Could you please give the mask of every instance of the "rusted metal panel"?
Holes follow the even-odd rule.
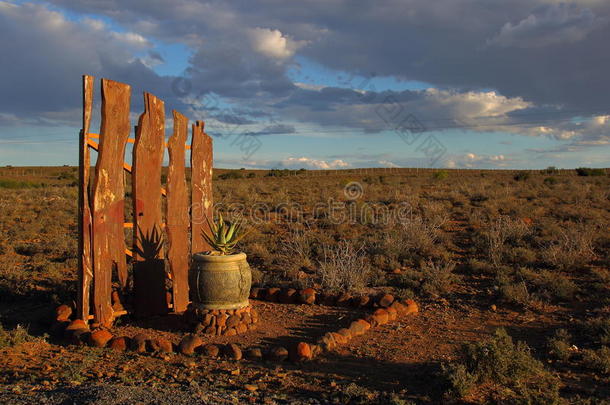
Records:
[[[202,237],[202,232],[210,230],[207,225],[206,216],[211,219],[213,215],[212,174],[213,154],[211,137],[204,133],[204,122],[198,121],[192,127],[191,156],[191,164],[192,176],[191,180],[192,188],[191,221],[191,235],[192,253],[198,253],[212,249]]]
[[[168,241],[168,256],[173,285],[173,307],[175,312],[185,311],[188,304],[189,296],[188,274],[189,260],[188,231],[189,226],[188,203],[188,194],[185,173],[185,145],[188,129],[188,119],[178,112],[173,111],[174,131],[168,142],[169,164],[167,183],[166,230]]]
[[[151,94],[144,93],[145,112],[140,116],[137,128],[133,152],[132,179],[132,193],[134,222],[133,261],[135,304],[136,315],[142,316],[167,313],[167,308],[165,293],[165,274],[163,262],[164,253],[163,244],[161,200],[161,177],[165,140],[165,114],[163,101]]]
[[[91,120],[93,101],[93,93],[94,77],[85,75],[82,79],[83,101],[83,108],[82,127],[79,137],[79,168],[78,213],[78,276],[77,307],[77,315],[79,319],[87,320],[89,316],[90,306],[90,289],[93,273],[91,251],[91,212],[89,194],[90,164],[90,153],[88,143],[88,134]]]
[[[127,279],[127,267],[125,255],[125,239],[123,227],[124,219],[124,189],[123,164],[126,142],[131,129],[129,118],[131,89],[128,85],[102,78],[102,105],[100,139],[93,189],[93,215],[92,240],[94,279],[94,318],[96,323],[111,326],[113,319],[111,303],[111,294],[112,272],[116,270],[121,285],[125,287]]]

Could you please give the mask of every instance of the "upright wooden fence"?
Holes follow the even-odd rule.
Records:
[[[101,126],[99,134],[89,132],[92,118],[94,77],[83,75],[83,111],[82,128],[79,138],[79,198],[78,202],[79,258],[79,274],[77,304],[79,318],[107,326],[111,325],[116,316],[125,313],[124,305],[134,308],[136,313],[142,315],[160,314],[170,311],[181,312],[186,309],[189,299],[188,271],[191,253],[209,249],[202,241],[201,232],[206,230],[205,215],[212,215],[212,140],[203,130],[204,122],[196,122],[192,127],[191,145],[186,145],[188,134],[188,119],[178,112],[173,112],[173,135],[165,143],[165,103],[150,93],[144,93],[144,112],[140,115],[135,132],[135,138],[131,138],[130,107],[131,88],[127,85],[106,79],[101,79]],[[131,173],[133,219],[129,223],[125,217],[125,172]],[[189,190],[186,179],[185,159],[187,150],[191,150],[192,201],[189,201]],[[166,190],[162,186],[162,169],[165,147],[170,154]],[[133,143],[132,166],[124,162],[126,143]],[[98,152],[93,179],[90,172],[91,162],[90,148]],[[125,231],[131,227],[134,235],[127,243]]]

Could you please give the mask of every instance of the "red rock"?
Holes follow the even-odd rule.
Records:
[[[378,323],[376,317],[373,315],[367,315],[364,320],[372,326],[370,327],[374,327],[378,326]]]
[[[252,323],[257,323],[259,319],[259,316],[258,311],[257,311],[253,308],[252,308],[249,313],[252,320]]]
[[[69,321],[69,319],[73,312],[71,307],[67,305],[63,304],[59,306],[58,306],[55,311],[55,318],[56,320],[61,322],[65,321]]]
[[[201,323],[206,327],[209,326],[215,326],[216,318],[211,314],[208,313],[204,315],[203,320]]]
[[[307,288],[300,291],[299,292],[299,302],[303,304],[307,304],[310,305],[315,303],[316,295],[316,291],[312,288]]]
[[[222,326],[227,326],[226,323],[229,318],[230,317],[226,314],[218,314],[220,315],[216,316],[216,325],[219,326],[224,327]],[[231,325],[229,326],[233,326],[235,325]]]
[[[347,339],[341,334],[335,332],[331,332],[331,334],[336,343],[342,345],[340,344],[345,344],[347,343]]]
[[[386,310],[388,314],[388,319],[390,322],[396,320],[397,318],[397,311],[392,307],[387,307]]]
[[[522,222],[526,225],[530,226],[534,223],[533,222],[532,218],[527,217],[523,217],[525,218],[522,218]]]
[[[391,306],[397,313],[398,317],[399,316],[405,315],[407,311],[407,307],[401,303],[397,301],[395,301]]]
[[[248,331],[247,324],[243,323],[237,324],[239,325],[235,328],[238,334],[242,334],[247,332]]]
[[[121,352],[126,350],[128,346],[128,338],[123,336],[124,337],[116,337],[110,340],[110,341],[108,345],[109,348],[117,351],[121,351]]]
[[[252,323],[252,319],[250,313],[246,312],[245,312],[241,315],[241,319],[243,323],[248,324]]]
[[[65,331],[82,330],[80,329],[88,330],[89,328],[88,324],[84,321],[80,319],[75,319],[66,327]]]
[[[153,351],[157,351],[166,353],[170,353],[173,352],[173,347],[171,342],[166,339],[162,338],[151,339],[151,347]]]
[[[226,330],[221,334],[224,336],[233,336],[237,335],[237,330],[234,328],[230,328]]]
[[[94,347],[105,347],[108,342],[112,339],[113,335],[109,331],[105,330],[96,330],[91,333],[88,340],[90,345]]]
[[[310,345],[311,352],[312,358],[314,358],[321,354],[323,350],[321,346],[317,344],[313,345]]]
[[[338,330],[337,333],[341,335],[347,340],[351,339],[352,335],[348,328],[342,328]]]
[[[385,294],[381,296],[378,301],[378,305],[383,308],[388,308],[394,301],[394,297],[390,294]]]
[[[361,323],[355,321],[350,324],[349,330],[352,337],[353,336],[359,336],[364,334],[365,332],[365,326]]]
[[[378,325],[382,325],[387,324],[389,320],[389,316],[387,311],[385,309],[379,308],[381,309],[377,309],[373,314],[374,319],[375,318]]]
[[[313,359],[312,357],[310,345],[304,342],[299,342],[291,353],[291,360],[295,362],[300,362]]]
[[[219,356],[220,352],[220,348],[216,345],[212,344],[207,344],[202,347],[202,348],[201,352],[206,356],[215,358]]]
[[[265,299],[268,301],[273,302],[277,302],[279,293],[280,293],[280,289],[278,288],[268,288],[265,295]]]
[[[179,345],[179,352],[185,355],[190,355],[194,354],[196,348],[197,348],[203,344],[202,340],[196,335],[189,334],[183,337]]]
[[[275,346],[277,347],[272,348],[268,355],[269,359],[275,361],[283,361],[288,357],[289,353],[287,349],[283,347],[279,346]]]
[[[331,351],[336,347],[336,343],[332,334],[328,333],[327,333],[321,337],[318,341],[318,344],[326,351]]]
[[[251,348],[246,351],[245,356],[247,359],[254,360],[261,360],[263,356],[262,353],[261,349],[257,348]]]
[[[402,272],[403,271],[399,268],[394,269],[392,270],[392,274],[401,274]]]
[[[352,299],[352,296],[348,293],[344,292],[337,297],[335,305],[345,307],[349,306]]]
[[[148,336],[142,333],[138,333],[140,334],[137,334],[131,339],[130,346],[132,350],[138,353],[145,353],[147,350],[147,346],[146,342],[148,341]]]
[[[281,303],[287,304],[291,304],[295,303],[297,290],[293,289],[294,288],[290,288],[281,291],[278,296],[278,301]]]
[[[213,335],[217,334],[216,333],[216,327],[214,326],[209,326],[203,330],[204,334]]]
[[[242,352],[238,345],[232,343],[225,346],[225,354],[230,358],[234,360],[241,360],[242,358]]]
[[[417,313],[419,312],[419,308],[417,304],[414,300],[410,299],[409,299],[404,302],[404,303],[407,307],[405,314],[412,314]]]
[[[235,327],[239,324],[241,320],[239,316],[237,315],[231,315],[226,321],[226,327],[229,328]]]

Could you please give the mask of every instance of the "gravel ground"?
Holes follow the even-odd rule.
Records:
[[[286,398],[283,394],[280,399],[269,393],[253,395],[243,391],[213,391],[195,386],[185,387],[152,388],[105,384],[94,384],[44,390],[29,391],[23,388],[17,388],[12,385],[0,385],[0,404],[19,405],[23,404],[52,405],[75,405],[84,404],[107,405],[136,405],[145,404],[149,405],[206,404],[239,404],[246,403],[283,404],[319,404],[324,403],[313,399]]]

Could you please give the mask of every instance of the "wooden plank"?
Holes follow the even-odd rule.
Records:
[[[127,278],[127,267],[125,253],[125,239],[123,227],[124,219],[124,187],[123,164],[126,142],[131,128],[129,120],[131,86],[102,78],[102,107],[100,140],[93,189],[93,230],[92,235],[94,282],[94,312],[95,322],[107,326],[112,325],[113,315],[111,303],[111,294],[112,272],[116,270],[121,286],[126,286]]]
[[[144,97],[145,112],[140,116],[133,151],[132,180],[132,192],[134,220],[134,243],[135,251],[134,257],[138,262],[146,258],[142,256],[144,246],[142,244],[155,228],[160,232],[162,222],[161,201],[161,170],[163,161],[165,134],[165,119],[164,102],[151,94],[145,92]],[[157,258],[163,258],[163,249],[159,249]]]
[[[132,181],[132,193],[134,220],[133,262],[135,306],[137,316],[147,316],[167,313],[163,243],[161,201],[161,171],[163,160],[165,137],[165,114],[163,101],[148,93],[144,93],[145,112],[139,118],[133,152]]]
[[[84,320],[88,319],[90,308],[90,288],[93,277],[93,273],[91,251],[91,212],[89,194],[90,166],[90,152],[88,147],[87,138],[91,120],[93,101],[93,93],[94,77],[90,76],[84,75],[82,79],[83,101],[83,108],[82,127],[79,137],[79,174],[78,207],[78,280],[77,303],[77,318]]]
[[[204,123],[198,120],[192,127],[191,154],[191,160],[192,178],[191,176],[192,190],[191,221],[191,243],[192,253],[196,253],[206,251],[211,249],[202,236],[202,232],[210,230],[207,225],[206,216],[212,220],[213,214],[212,175],[213,154],[211,137],[204,133]]]
[[[185,170],[185,150],[184,145],[186,141],[188,130],[188,119],[178,112],[173,111],[174,131],[168,142],[169,160],[167,183],[166,228],[168,240],[168,253],[169,265],[173,288],[173,305],[175,313],[185,311],[189,300],[189,282],[188,278],[189,256],[188,235],[189,221],[188,208],[189,204]]]
[[[89,146],[90,147],[97,151],[99,150],[99,146],[95,141],[89,140],[87,142]],[[132,169],[131,165],[127,164],[128,163],[123,163],[123,168],[125,172],[131,173]],[[166,195],[166,191],[165,188],[161,188],[161,193],[164,197]]]

